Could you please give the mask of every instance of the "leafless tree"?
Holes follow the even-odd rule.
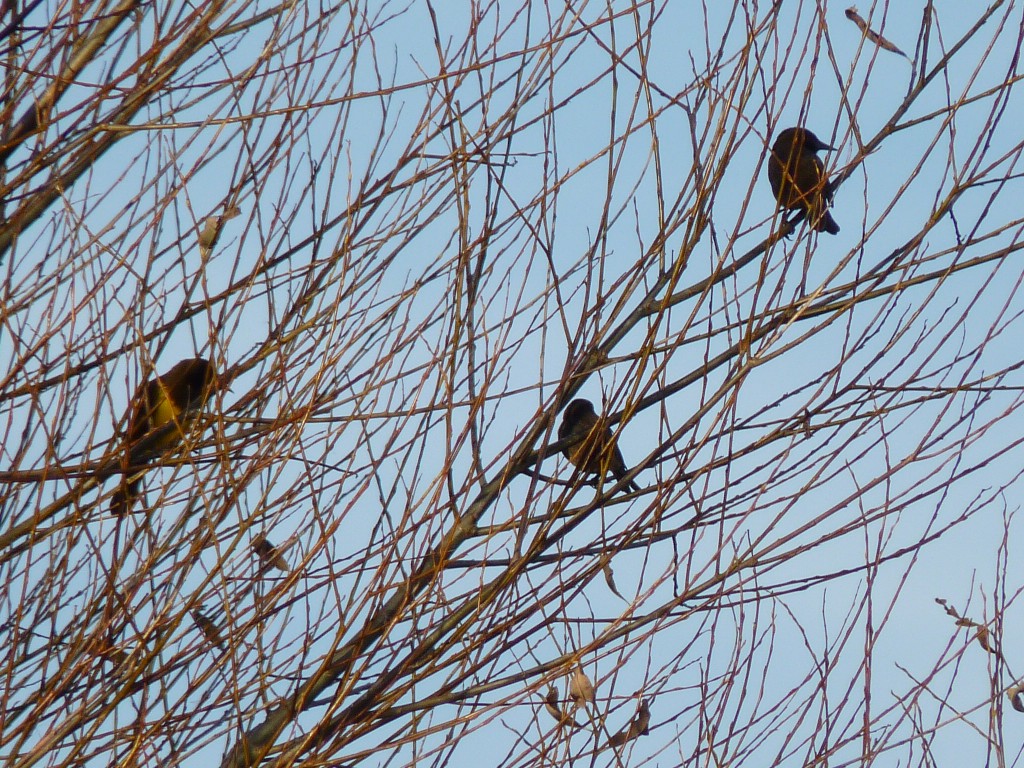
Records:
[[[1019,765],[1016,643],[1022,579],[1011,558],[1020,475],[1022,191],[1020,109],[1021,2],[873,3],[847,18],[842,7],[813,2],[637,3],[211,2],[13,0],[0,4],[4,86],[0,128],[2,426],[0,754],[7,765],[263,765],[933,765],[941,753],[962,764]],[[214,361],[221,385],[181,444],[138,466],[145,495],[128,515],[109,511],[126,464],[126,415],[144,383],[195,355]],[[772,136],[791,124],[809,126],[825,142],[839,236],[813,232],[799,213],[777,210],[764,173]],[[599,481],[566,462],[556,433],[562,409],[576,396],[593,400],[633,472]]]

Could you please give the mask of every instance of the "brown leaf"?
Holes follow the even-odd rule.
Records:
[[[947,615],[955,619],[955,627],[968,628],[973,628],[975,631],[975,638],[985,651],[991,653],[998,653],[991,641],[991,635],[988,627],[969,618],[960,616],[958,612],[952,607],[943,598],[935,598],[936,602],[943,607]]]
[[[595,689],[591,681],[583,671],[581,667],[577,667],[574,672],[569,685],[569,697],[575,709],[586,703],[593,703],[596,701],[595,694]]]
[[[990,633],[988,627],[982,626],[978,626],[976,630],[975,636],[982,648],[987,652],[994,653],[995,651],[990,642]]]
[[[564,714],[560,708],[557,688],[551,687],[544,699],[544,705],[549,714],[559,723],[563,722]]]
[[[558,693],[554,687],[551,687],[544,699],[544,706],[547,712],[555,719],[559,726],[571,725],[575,727],[582,727],[569,713],[562,710],[560,704]]]
[[[634,738],[643,735],[648,735],[651,715],[647,699],[641,699],[638,709],[638,713],[630,727],[631,734],[635,731]]]
[[[978,623],[968,618],[962,617],[959,614],[953,607],[949,605],[947,601],[941,598],[935,598],[936,603],[943,607],[946,614],[955,620],[955,626],[962,627],[973,627],[980,626]]]
[[[647,699],[641,699],[636,714],[627,727],[614,734],[609,740],[610,746],[620,746],[641,736],[649,734],[650,712]]]
[[[610,557],[606,555],[602,555],[600,561],[603,574],[607,585],[612,592],[621,599],[626,600],[617,589],[614,579],[614,574],[610,564]]]
[[[221,230],[222,218],[219,216],[210,216],[205,218],[203,228],[200,232],[198,240],[201,254],[204,259],[209,255],[219,238]]]
[[[870,28],[868,24],[858,13],[856,7],[852,6],[846,10],[845,14],[849,19],[855,23],[869,41],[881,48],[900,55],[909,60],[909,58],[903,51],[890,41]]]
[[[1007,689],[1007,695],[1010,700],[1012,708],[1019,712],[1024,712],[1024,703],[1021,699],[1022,686],[1019,683]]]
[[[278,548],[269,541],[262,532],[253,539],[252,548],[255,553],[263,564],[269,567],[274,567],[286,573],[290,571],[289,565]]]
[[[195,609],[190,612],[193,619],[208,641],[223,651],[225,647],[223,638],[219,630],[213,620],[206,616],[199,609]]]
[[[230,206],[222,214],[209,216],[204,219],[204,225],[198,237],[201,256],[205,258],[209,255],[219,238],[225,222],[239,215],[241,211],[235,206]]]

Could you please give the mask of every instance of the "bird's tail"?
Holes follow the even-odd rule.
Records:
[[[123,480],[111,500],[110,511],[117,516],[123,516],[130,513],[132,506],[139,495],[140,479],[136,479],[132,481]]]
[[[840,229],[838,224],[826,209],[817,219],[814,223],[814,229],[819,232],[826,232],[834,235],[839,233]]]
[[[630,471],[624,467],[617,469],[613,467],[613,476],[618,480],[624,479]],[[633,480],[631,480],[626,488],[631,492],[639,492],[641,489],[639,485]]]

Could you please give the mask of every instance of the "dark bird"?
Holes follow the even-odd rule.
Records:
[[[811,131],[800,127],[792,127],[779,133],[773,145],[767,168],[769,181],[778,204],[785,209],[796,209],[804,211],[813,229],[835,235],[841,230],[828,211],[832,197],[832,191],[821,159],[817,155],[818,151],[835,149],[824,143]]]
[[[192,609],[191,614],[192,618],[203,634],[207,641],[222,650],[226,649],[223,637],[213,620],[206,616],[199,609]]]
[[[111,503],[111,511],[119,515],[127,513],[138,495],[141,477],[137,467],[181,444],[188,429],[215,389],[217,378],[213,365],[204,358],[182,360],[165,374],[153,378],[144,386],[131,407],[124,453],[124,478]]]
[[[268,567],[274,567],[286,573],[290,571],[288,564],[279,549],[274,545],[261,533],[252,541],[252,549],[263,564]]]
[[[563,454],[586,474],[597,474],[603,477],[610,471],[616,479],[621,480],[627,475],[628,470],[610,429],[599,418],[592,402],[586,399],[574,399],[566,408],[557,432],[559,440],[578,438],[577,442],[563,449]],[[640,491],[639,485],[631,481],[628,487],[633,491]]]

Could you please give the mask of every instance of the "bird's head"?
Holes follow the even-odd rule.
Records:
[[[801,127],[793,127],[782,130],[778,135],[774,145],[776,150],[784,149],[795,147],[800,151],[808,151],[813,152],[834,150],[834,147],[824,143],[811,130]]]
[[[575,422],[588,415],[596,415],[596,411],[592,402],[583,398],[578,398],[569,403],[564,412],[563,419],[567,422]]]

